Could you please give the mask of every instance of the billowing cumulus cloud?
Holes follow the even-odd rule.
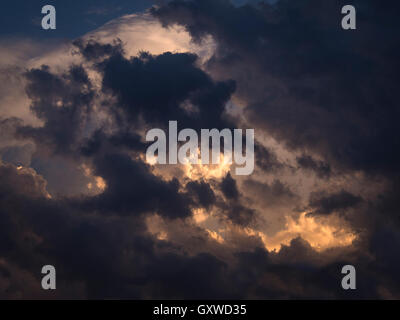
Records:
[[[354,2],[359,9],[359,28],[352,34],[339,29],[341,1],[299,1],[287,0],[256,2],[217,0],[175,0],[160,4],[145,13],[124,15],[77,39],[47,47],[42,43],[25,43],[25,56],[11,54],[23,46],[22,42],[9,40],[0,51],[2,75],[8,81],[0,92],[0,298],[393,298],[400,297],[399,266],[399,181],[396,122],[399,111],[394,80],[398,71],[396,34],[400,27],[391,8],[373,1]],[[231,164],[208,165],[198,164],[160,165],[147,162],[145,132],[151,128],[167,129],[169,120],[178,120],[178,129],[255,128],[255,172],[250,176],[236,176]],[[41,291],[41,266],[52,263],[57,269],[57,294]],[[341,266],[352,263],[357,269],[357,291],[349,293],[340,288]]]

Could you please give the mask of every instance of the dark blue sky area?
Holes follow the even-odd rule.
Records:
[[[0,0],[0,38],[9,37],[50,38],[76,38],[92,30],[97,28],[110,20],[126,14],[138,12],[142,12],[156,3],[165,3],[169,0]],[[48,4],[56,7],[57,30],[43,30],[41,27],[41,21],[44,15],[41,14],[42,7]],[[231,0],[236,5],[243,5],[247,3],[255,3],[261,0]],[[278,0],[266,0],[273,3]]]
[[[144,11],[156,2],[152,0],[59,0],[0,0],[0,37],[12,37],[14,36],[36,38],[76,38],[100,26],[110,20],[125,14]],[[41,27],[41,21],[43,16],[41,12],[42,7],[47,4],[52,5],[56,8],[57,30],[43,30]]]

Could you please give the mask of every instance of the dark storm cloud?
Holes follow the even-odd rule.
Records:
[[[97,218],[88,219],[83,215],[79,215],[77,210],[71,211],[67,202],[51,200],[45,197],[43,178],[36,176],[31,172],[22,172],[10,165],[2,166],[0,171],[2,186],[8,187],[0,190],[1,196],[1,209],[2,226],[7,232],[2,232],[8,242],[2,242],[2,258],[17,263],[24,272],[31,275],[35,282],[39,282],[41,266],[47,264],[52,264],[58,267],[59,278],[58,290],[63,294],[69,281],[78,281],[82,278],[88,281],[89,296],[91,290],[95,289],[95,283],[114,270],[110,264],[109,259],[115,256],[117,246],[123,246],[122,236],[118,239],[114,238],[115,242],[110,242],[114,235],[104,231],[103,226],[108,223]],[[27,296],[28,291],[22,290],[22,297],[26,298],[40,296],[40,285],[37,285],[37,291]],[[0,293],[3,299],[7,297],[7,291],[13,291],[11,287]],[[96,268],[86,269],[90,265],[96,265]],[[87,294],[83,291],[79,294],[83,297]],[[100,296],[106,294],[99,289]]]
[[[253,209],[245,206],[239,202],[233,202],[235,203],[230,203],[225,206],[225,211],[224,212],[229,220],[238,225],[243,226],[247,226],[251,223],[255,221],[254,220],[256,216],[256,211]]]
[[[266,172],[276,172],[276,171],[285,167],[283,163],[279,162],[274,152],[268,148],[265,147],[258,143],[255,143],[255,151],[256,167],[261,169]]]
[[[238,191],[236,182],[229,173],[223,178],[223,179],[220,186],[221,188],[221,190],[226,198],[230,200],[232,199],[234,200],[238,199],[239,195],[239,191]]]
[[[152,174],[148,166],[138,160],[133,160],[123,152],[134,151],[144,152],[146,144],[142,142],[139,135],[130,128],[141,116],[150,125],[165,123],[168,118],[178,121],[181,126],[202,127],[207,123],[216,128],[231,126],[229,122],[222,119],[225,103],[234,89],[232,82],[222,82],[214,83],[206,73],[195,66],[196,56],[191,54],[178,54],[166,53],[158,56],[142,53],[137,57],[127,59],[123,57],[123,48],[120,42],[116,41],[111,45],[105,45],[90,41],[84,44],[79,40],[74,43],[86,59],[93,60],[103,75],[103,91],[110,92],[118,98],[117,107],[106,103],[103,108],[119,125],[111,131],[103,127],[93,130],[90,125],[94,100],[99,94],[94,89],[83,66],[73,66],[64,74],[56,75],[46,66],[26,72],[28,83],[26,91],[32,102],[31,109],[45,124],[41,127],[34,127],[15,124],[19,137],[25,139],[33,139],[39,147],[44,146],[52,153],[87,161],[93,164],[94,173],[104,179],[107,186],[105,192],[98,196],[81,202],[84,207],[101,212],[110,212],[124,214],[138,214],[156,212],[170,218],[186,217],[191,214],[190,207],[196,202],[202,206],[208,207],[215,201],[211,188],[205,184],[188,184],[187,194],[178,190],[182,187],[177,179],[166,182]],[[44,159],[37,152],[32,161],[35,169],[42,173],[50,173],[53,166]],[[198,108],[198,112],[189,115],[180,105],[187,100]],[[61,164],[66,168],[58,168],[68,175],[62,180],[70,187],[67,176],[73,172],[67,170],[69,164]],[[49,179],[50,190],[57,193],[62,190]],[[81,186],[86,186],[85,179],[75,179]],[[62,161],[55,165],[60,166]]]
[[[170,218],[186,217],[191,214],[189,206],[192,201],[183,194],[179,193],[180,185],[179,181],[176,179],[166,182],[151,173],[149,167],[145,164],[141,162],[132,160],[129,156],[121,154],[107,154],[95,158],[94,161],[95,174],[104,178],[107,185],[106,190],[102,194],[87,201],[84,205],[99,211],[112,212],[118,212],[122,214],[135,214],[157,212]]]
[[[102,87],[104,92],[110,93],[118,99],[117,109],[123,111],[133,122],[142,117],[149,124],[165,127],[169,120],[177,120],[179,126],[190,128],[232,128],[234,124],[224,115],[225,105],[235,90],[235,85],[234,81],[214,82],[208,74],[196,66],[197,56],[190,53],[173,53],[167,52],[160,55],[152,55],[144,51],[135,57],[125,58],[123,54],[123,48],[120,41],[116,41],[112,44],[100,44],[92,40],[86,41],[78,40],[73,43],[82,55],[89,61],[97,62],[97,68],[103,74]]]
[[[150,295],[164,297],[173,295],[177,297],[205,297],[210,294],[221,297],[227,294],[224,286],[214,286],[222,283],[224,264],[213,256],[207,254],[190,257],[179,255],[166,251],[165,245],[158,248],[158,243],[147,235],[143,219],[129,218],[115,216],[107,218],[98,215],[84,207],[78,208],[75,200],[61,199],[50,199],[46,197],[45,182],[42,177],[35,175],[33,171],[20,171],[12,165],[0,165],[0,177],[2,182],[0,190],[0,218],[2,263],[19,265],[13,269],[13,280],[0,293],[0,297],[5,298],[12,296],[13,292],[12,286],[29,276],[36,289],[30,292],[28,284],[26,288],[18,288],[23,298],[41,297],[40,276],[41,265],[50,264],[56,265],[58,278],[57,289],[58,297],[121,298],[142,298]],[[2,277],[11,278],[11,272],[3,265]],[[174,285],[175,291],[170,291],[177,278],[181,278],[180,285]],[[44,297],[52,297],[51,293]]]
[[[291,206],[295,204],[297,199],[297,195],[290,190],[289,186],[276,179],[270,184],[260,182],[252,179],[248,179],[244,181],[244,186],[247,191],[262,203],[262,205],[266,208],[283,205],[289,205]]]
[[[393,270],[392,265],[384,263],[380,266],[373,263],[373,259],[360,251],[343,251],[335,260],[329,257],[333,250],[322,253],[315,251],[307,242],[300,238],[294,238],[288,246],[283,246],[279,252],[268,252],[261,248],[238,253],[236,263],[230,274],[235,284],[236,292],[246,292],[238,296],[243,297],[259,299],[322,299],[366,299],[377,294],[381,297],[390,298],[390,292],[398,292],[398,276],[392,277]],[[339,284],[341,280],[341,268],[348,263],[357,267],[357,290],[349,291],[343,290]],[[398,266],[398,259],[392,257],[393,266]],[[386,286],[387,292],[382,292],[382,285]],[[381,274],[382,268],[390,272]],[[394,283],[390,283],[390,279],[395,279]]]
[[[171,251],[168,243],[160,243],[148,235],[142,218],[138,218],[115,216],[105,217],[85,208],[79,208],[74,200],[62,199],[50,199],[46,197],[44,179],[30,171],[19,171],[12,165],[0,165],[0,176],[2,183],[0,190],[0,221],[1,239],[0,248],[3,259],[0,263],[0,281],[4,286],[4,291],[0,290],[0,298],[12,298],[17,290],[21,298],[139,298],[151,297],[156,298],[224,298],[243,297],[245,293],[235,289],[229,265],[209,254],[201,254],[189,256]],[[57,292],[44,294],[40,286],[41,266],[51,264],[57,267]],[[20,283],[29,279],[29,283],[25,283],[25,287]],[[200,242],[206,243],[206,239],[196,239]]]
[[[187,53],[166,53],[156,56],[144,53],[126,60],[121,54],[115,54],[98,65],[103,73],[103,88],[104,92],[110,92],[118,98],[118,105],[133,121],[142,116],[146,122],[156,125],[166,125],[168,120],[177,120],[179,125],[190,128],[231,128],[233,124],[222,119],[226,103],[236,88],[232,81],[215,83],[204,71],[195,66],[197,56]],[[194,106],[195,112],[190,112],[183,108],[183,103],[188,103]]]
[[[154,276],[150,281],[150,292],[154,298],[163,298],[167,296],[171,299],[184,297],[188,299],[203,299],[206,297],[210,299],[220,299],[223,297],[230,298],[235,297],[235,293],[226,290],[230,285],[229,280],[225,274],[228,270],[228,266],[209,254],[201,254],[194,257],[189,257],[173,255],[165,255],[156,260],[150,271]]]
[[[92,39],[85,41],[81,39],[76,39],[78,40],[73,41],[73,45],[77,48],[83,57],[87,60],[92,61],[96,61],[99,59],[123,52],[123,49],[121,40],[116,40],[111,44],[105,43],[107,44],[102,44]]]
[[[160,8],[153,9],[152,13],[165,25],[179,24],[184,26],[196,41],[210,33],[218,43],[218,51],[209,64],[210,69],[237,81],[238,93],[246,98],[250,105],[246,112],[252,122],[292,148],[308,148],[317,152],[336,166],[359,169],[376,173],[398,172],[400,160],[397,119],[399,114],[396,79],[399,72],[398,54],[399,50],[397,36],[400,26],[395,14],[400,7],[396,2],[384,3],[373,1],[352,1],[357,10],[357,31],[345,31],[340,28],[341,9],[346,3],[342,1],[294,1],[284,0],[272,5],[263,2],[258,6],[235,7],[225,0],[209,1],[184,1],[176,0]]]
[[[56,197],[60,195],[65,196],[70,196],[87,193],[87,185],[92,182],[90,178],[86,176],[82,173],[82,169],[76,161],[71,161],[71,159],[59,155],[57,156],[50,156],[44,155],[39,151],[33,153],[31,159],[29,166],[34,169],[39,174],[45,177],[47,182],[47,189],[49,193]]]
[[[304,156],[297,157],[296,160],[300,168],[314,172],[320,178],[329,178],[331,174],[331,168],[329,164],[325,162],[313,159],[312,157],[307,155],[302,155]]]
[[[85,157],[89,157],[112,150],[124,150],[138,151],[145,152],[148,143],[144,143],[141,138],[137,133],[129,131],[129,129],[120,128],[120,130],[110,135],[108,135],[101,129],[96,130],[90,138],[83,141],[80,151]]]
[[[398,184],[393,183],[369,208],[374,226],[352,247],[332,254],[335,248],[324,253],[317,252],[304,240],[297,238],[276,253],[253,247],[234,255],[233,261],[223,261],[208,253],[186,255],[184,248],[148,234],[146,219],[155,213],[172,223],[191,216],[193,208],[216,206],[221,218],[246,227],[258,217],[232,176],[226,176],[220,186],[224,197],[218,197],[213,184],[202,181],[183,183],[175,179],[165,180],[157,176],[136,156],[146,148],[137,133],[139,119],[144,119],[146,125],[166,125],[168,120],[177,120],[180,125],[193,128],[230,127],[234,124],[224,117],[224,106],[236,89],[233,81],[215,81],[196,65],[196,55],[166,53],[159,55],[142,54],[127,59],[118,41],[108,47],[91,41],[74,43],[88,62],[93,62],[102,77],[102,94],[115,96],[116,101],[100,104],[112,124],[92,128],[87,124],[97,95],[84,66],[72,66],[65,74],[57,75],[47,67],[29,70],[27,92],[32,102],[31,110],[45,123],[43,127],[24,126],[18,119],[0,120],[0,130],[13,138],[15,129],[20,139],[33,139],[39,150],[32,158],[34,167],[51,167],[40,157],[43,150],[64,158],[71,166],[84,162],[90,165],[94,175],[103,177],[107,185],[104,193],[94,195],[48,197],[45,179],[33,171],[8,164],[0,165],[0,298],[18,295],[24,298],[41,297],[40,268],[50,263],[57,267],[57,294],[62,298],[288,298],[369,298],[399,296],[399,259],[395,257],[400,247],[397,225],[391,223],[398,215]],[[395,88],[388,81],[396,78],[396,52],[390,52],[394,44],[392,36],[398,25],[395,15],[382,4],[365,2],[360,7],[360,35],[342,33],[338,26],[340,19],[338,2],[280,0],[274,8],[269,5],[236,7],[223,0],[175,1],[152,12],[168,25],[175,22],[185,25],[196,40],[206,34],[212,34],[220,48],[208,65],[238,83],[237,93],[249,99],[248,115],[253,122],[293,148],[312,149],[329,163],[299,157],[298,166],[326,174],[330,165],[382,173],[397,173],[396,106],[391,94]],[[292,205],[298,198],[286,184],[277,179],[269,184],[247,178],[242,185],[266,206]],[[343,190],[336,194],[313,194],[309,208],[322,215],[357,207],[362,199]],[[340,289],[341,267],[350,263],[357,267],[358,290],[350,293]],[[266,173],[281,167],[272,151],[258,146],[261,158],[257,163]],[[14,162],[19,149],[2,149],[6,160]],[[197,240],[199,252],[210,243],[199,236]],[[241,78],[248,70],[254,75],[251,81]],[[370,24],[372,18],[383,25]],[[372,32],[366,36],[363,26]],[[261,241],[247,241],[260,245]]]
[[[399,283],[389,262],[398,263],[386,257],[392,253],[392,249],[385,249],[379,234],[390,225],[396,225],[392,229],[393,234],[398,234],[399,209],[397,180],[400,172],[399,131],[398,121],[400,113],[398,91],[398,77],[400,66],[397,58],[400,48],[398,38],[400,24],[396,14],[400,8],[398,2],[352,1],[357,11],[357,30],[345,31],[341,28],[341,8],[350,3],[333,0],[324,1],[312,0],[281,0],[272,6],[266,2],[250,6],[233,6],[226,0],[207,1],[193,0],[187,1],[175,0],[160,8],[153,8],[151,13],[166,26],[181,25],[190,33],[195,41],[200,41],[205,35],[211,35],[217,43],[217,51],[207,64],[207,69],[223,79],[235,79],[237,86],[236,93],[249,104],[244,113],[257,130],[263,130],[291,149],[307,154],[315,154],[320,160],[306,156],[296,158],[298,167],[314,172],[318,177],[336,179],[337,170],[351,174],[365,172],[373,185],[377,175],[385,180],[383,190],[377,190],[378,198],[364,199],[345,191],[334,194],[314,194],[310,200],[310,209],[321,215],[328,215],[335,211],[340,212],[351,211],[350,222],[357,230],[362,229],[368,234],[364,240],[367,244],[359,250],[367,251],[379,247],[382,266],[372,265],[364,257],[355,262],[365,278],[371,279],[359,293],[361,298],[379,291],[381,297],[391,295],[381,292],[378,283],[394,292],[398,292]],[[319,279],[321,270],[312,269],[308,272],[303,272],[297,267],[293,275],[300,279],[305,296],[329,296],[324,290],[311,293],[306,283],[333,283],[333,279]],[[261,200],[265,196],[257,182],[248,182],[247,186],[259,191]],[[285,282],[297,283],[287,268],[288,274],[284,274]],[[340,265],[336,263],[325,268],[323,272],[331,273]],[[336,291],[333,296],[346,296]],[[393,240],[393,245],[398,251],[397,241]],[[390,277],[396,281],[388,285]],[[278,198],[274,196],[269,198],[273,202]]]
[[[3,144],[9,141],[13,141],[15,138],[16,133],[16,129],[21,125],[23,124],[23,120],[18,118],[1,118],[0,116],[0,134],[2,139],[0,141]]]
[[[218,186],[226,200],[217,202],[219,207],[227,218],[232,222],[238,225],[243,226],[247,226],[251,223],[254,222],[257,217],[257,212],[249,204],[245,204],[244,201],[245,200],[238,187],[237,182],[231,175],[229,172],[221,181]]]
[[[400,238],[398,230],[387,224],[384,228],[380,228],[374,232],[371,241],[371,251],[376,256],[377,262],[375,266],[379,275],[384,275],[382,281],[384,287],[397,287],[395,290],[399,293],[400,276],[398,271],[400,267],[400,259],[397,253],[400,246]],[[394,298],[389,296],[388,299],[392,299]]]
[[[190,182],[186,184],[186,190],[193,195],[192,197],[197,200],[198,205],[207,209],[214,204],[215,204],[216,198],[214,192],[208,183],[207,183],[203,181],[190,181]]]
[[[390,243],[389,248],[398,242],[395,233],[389,230],[376,236],[372,249],[380,258],[378,265],[372,264],[369,256],[342,253],[340,261],[324,263],[319,254],[301,239],[295,239],[278,253],[269,253],[261,248],[238,253],[229,265],[210,254],[186,255],[169,250],[170,244],[150,238],[141,218],[96,215],[94,211],[79,209],[73,201],[47,198],[44,190],[45,180],[31,171],[21,171],[12,165],[0,165],[0,176],[3,186],[0,190],[0,230],[2,260],[0,264],[0,282],[5,291],[0,291],[1,298],[8,298],[17,295],[23,298],[144,298],[148,297],[159,298],[265,298],[368,298],[377,296],[381,283],[391,290],[396,290],[396,283],[390,283],[391,273],[398,270],[398,259],[384,248]],[[357,266],[358,290],[350,294],[339,287],[341,265],[352,263]],[[57,267],[57,293],[44,293],[40,288],[40,270],[42,265],[51,263]]]
[[[394,176],[381,192],[378,193],[377,198],[369,202],[368,221],[370,221],[372,231],[379,227],[387,228],[387,224],[394,225],[392,226],[400,227],[400,196],[399,198],[400,190],[400,180],[398,176]]]
[[[19,171],[15,166],[8,164],[0,164],[0,173],[2,178],[2,182],[0,186],[2,194],[6,194],[11,193],[25,196],[34,198],[44,196],[47,194],[46,189],[46,182],[42,177],[34,175],[33,170],[25,169]]]
[[[31,160],[31,156],[34,150],[34,145],[30,143],[28,143],[21,146],[8,146],[0,149],[0,153],[1,159],[5,162],[9,163],[13,163],[15,165],[22,165],[26,167],[30,166]]]
[[[310,195],[309,207],[313,209],[312,214],[320,214],[324,215],[333,213],[338,211],[341,212],[347,209],[352,208],[359,204],[363,199],[348,192],[344,190],[340,191],[340,192],[332,194],[327,194],[319,192],[315,192]]]
[[[71,66],[68,72],[60,76],[56,75],[47,66],[43,66],[39,69],[32,69],[27,72],[26,76],[28,83],[26,90],[28,97],[32,100],[31,110],[40,120],[44,121],[43,127],[19,126],[17,130],[18,134],[23,138],[31,138],[39,145],[45,145],[56,153],[73,154],[76,143],[81,136],[84,129],[85,121],[90,113],[95,95],[86,71],[82,66]]]

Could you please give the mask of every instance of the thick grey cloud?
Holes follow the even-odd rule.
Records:
[[[358,32],[344,33],[339,26],[341,1],[279,1],[273,5],[266,2],[249,6],[232,5],[226,0],[170,1],[151,12],[167,26],[176,23],[184,26],[197,42],[210,33],[217,45],[217,52],[202,69],[197,57],[194,53],[165,53],[158,55],[143,52],[133,57],[127,57],[121,40],[107,44],[81,40],[76,41],[74,54],[81,57],[82,65],[70,65],[64,73],[46,66],[27,70],[24,75],[32,111],[42,122],[42,126],[26,125],[19,119],[0,119],[2,137],[0,175],[0,297],[49,298],[40,291],[40,267],[46,263],[57,266],[59,297],[89,298],[397,298],[400,293],[397,252],[400,247],[399,237],[397,123],[398,107],[395,80],[398,72],[396,32],[398,28],[394,7],[368,1],[355,1],[359,14]],[[166,178],[142,160],[146,145],[141,138],[144,127],[165,127],[169,120],[177,120],[182,128],[233,128],[237,123],[226,114],[225,105],[234,95],[245,101],[244,113],[249,123],[295,153],[292,168],[278,151],[256,144],[256,159],[261,174],[244,180],[228,175],[218,178],[191,180],[181,176]],[[292,239],[277,252],[268,252],[256,232],[242,233],[258,223],[260,208],[276,213],[282,220],[303,204],[312,214],[313,221],[343,215],[359,237],[352,245],[320,251],[301,238]],[[370,197],[358,195],[353,185],[342,190],[334,187],[344,178],[335,174],[340,171],[352,178],[363,174],[372,185],[378,177],[384,188],[377,188]],[[305,204],[295,192],[302,188],[287,172],[315,171],[317,190]],[[341,268],[345,263],[357,266],[358,291],[349,293],[340,288]],[[219,226],[243,232],[232,238],[241,244],[235,247],[228,240],[210,236]],[[104,190],[92,194],[82,191],[95,176],[104,179]],[[156,217],[171,227],[163,234],[150,232],[148,222]],[[217,220],[201,229],[192,221],[196,210]],[[78,166],[83,164],[91,170],[85,177],[78,177]],[[3,143],[6,139],[18,141],[18,145]],[[181,227],[180,234],[168,235]],[[78,194],[67,193],[72,187]],[[58,157],[57,165],[49,163]],[[20,164],[34,168],[16,167]]]
[[[302,155],[304,156],[297,157],[296,160],[300,168],[311,171],[311,172],[315,172],[316,175],[321,178],[329,178],[331,174],[331,168],[329,164],[322,161],[319,161],[314,159],[310,156],[306,155]]]
[[[354,207],[364,200],[360,197],[343,190],[337,193],[327,195],[321,192],[317,193],[312,193],[310,198],[309,205],[312,210],[312,214],[329,214],[336,211],[342,211]]]
[[[216,197],[214,192],[208,183],[207,183],[203,181],[191,181],[186,184],[186,190],[190,193],[192,193],[197,202],[198,205],[207,209],[211,207],[216,201]]]
[[[398,170],[399,157],[397,120],[399,111],[395,87],[398,64],[395,53],[399,50],[396,35],[400,27],[393,13],[398,8],[396,3],[385,4],[372,1],[356,1],[352,4],[358,9],[358,29],[353,32],[346,32],[340,28],[342,1],[278,1],[274,6],[263,2],[258,6],[248,6],[234,7],[228,0],[210,1],[184,1],[176,0],[151,12],[165,25],[179,24],[185,27],[196,41],[209,34],[213,36],[218,45],[218,50],[209,63],[209,68],[216,73],[236,80],[239,94],[248,101],[247,115],[252,122],[292,148],[307,148],[317,152],[337,166],[365,170],[369,172],[385,173]]]
[[[71,66],[70,70],[65,74],[59,76],[51,72],[48,66],[43,66],[39,69],[33,69],[27,72],[26,76],[28,83],[26,90],[28,97],[32,100],[31,110],[40,120],[44,121],[43,127],[22,126],[18,128],[18,134],[24,138],[31,138],[40,145],[46,145],[56,153],[73,154],[78,139],[82,137],[85,123],[84,122],[91,110],[95,93],[94,92],[86,71],[82,66]]]
[[[317,177],[337,183],[341,178],[337,174],[360,176],[365,175],[367,184],[373,185],[378,181],[384,182],[365,200],[352,192],[342,191],[316,192],[311,195],[309,206],[311,211],[321,216],[344,213],[356,230],[362,230],[366,237],[362,240],[374,247],[378,235],[390,225],[396,225],[392,233],[397,234],[399,210],[395,195],[398,191],[399,159],[398,137],[399,133],[397,121],[400,111],[397,93],[399,66],[397,57],[399,50],[397,37],[400,27],[395,14],[399,7],[395,2],[379,3],[375,1],[352,1],[357,10],[357,30],[348,32],[340,28],[341,8],[347,3],[343,1],[299,1],[281,0],[274,4],[262,2],[257,5],[232,5],[228,0],[210,1],[187,1],[175,0],[160,8],[154,8],[151,13],[166,26],[177,24],[183,26],[195,41],[201,42],[204,37],[211,35],[217,44],[217,51],[207,64],[208,69],[217,79],[235,79],[237,90],[235,94],[246,102],[244,113],[249,123],[299,155],[294,158],[298,169],[315,172]],[[370,287],[365,289],[370,293],[378,288],[379,280],[396,275],[380,274],[378,264],[370,268],[375,271],[367,270],[362,260],[362,267],[366,273],[373,273]],[[247,189],[260,190],[260,197],[268,198],[271,191],[277,188],[262,187],[261,182],[250,181],[246,182]],[[276,192],[269,202],[276,202],[284,192]],[[381,259],[382,269],[389,269],[389,259]],[[366,246],[359,249],[366,252],[372,247]],[[398,285],[398,281],[393,281],[392,289]],[[360,193],[365,188],[359,187]]]
[[[221,184],[221,189],[223,193],[226,198],[232,200],[230,199],[236,200],[239,196],[239,191],[238,191],[236,182],[229,173],[228,173],[222,181]]]

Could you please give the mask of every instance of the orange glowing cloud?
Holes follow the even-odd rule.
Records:
[[[315,250],[320,251],[335,247],[342,247],[351,245],[356,238],[356,236],[349,228],[340,225],[342,222],[334,218],[324,221],[308,215],[304,212],[296,219],[290,217],[286,217],[286,221],[285,228],[272,236],[268,236],[262,232],[246,228],[245,232],[250,235],[256,235],[261,238],[266,248],[270,251],[279,251],[282,245],[289,245],[292,240],[298,237],[300,237],[307,241]]]
[[[87,188],[90,190],[94,190],[95,188],[96,187],[100,194],[102,192],[106,189],[107,186],[105,181],[102,177],[98,176],[94,176],[91,168],[86,165],[87,164],[82,164],[81,167],[85,176],[92,179],[93,181],[89,183],[88,182]]]
[[[232,165],[227,158],[225,159],[223,154],[220,154],[220,160],[218,164],[202,164],[201,159],[198,159],[197,163],[193,164],[188,161],[184,166],[185,175],[190,179],[193,180],[205,179],[205,180],[213,178],[221,178],[225,176],[229,172]]]
[[[236,238],[235,234],[240,235],[259,237],[268,251],[279,251],[283,245],[289,245],[293,239],[300,237],[309,243],[312,248],[320,252],[330,248],[350,246],[356,238],[356,234],[348,227],[344,223],[339,217],[317,218],[310,216],[305,212],[301,213],[297,219],[289,216],[286,217],[286,223],[283,229],[272,235],[268,235],[263,231],[254,229],[250,227],[242,227],[225,222],[222,226],[209,222],[211,215],[200,209],[194,211],[193,218],[195,223],[206,230],[212,238],[219,242],[229,244],[230,240]]]

